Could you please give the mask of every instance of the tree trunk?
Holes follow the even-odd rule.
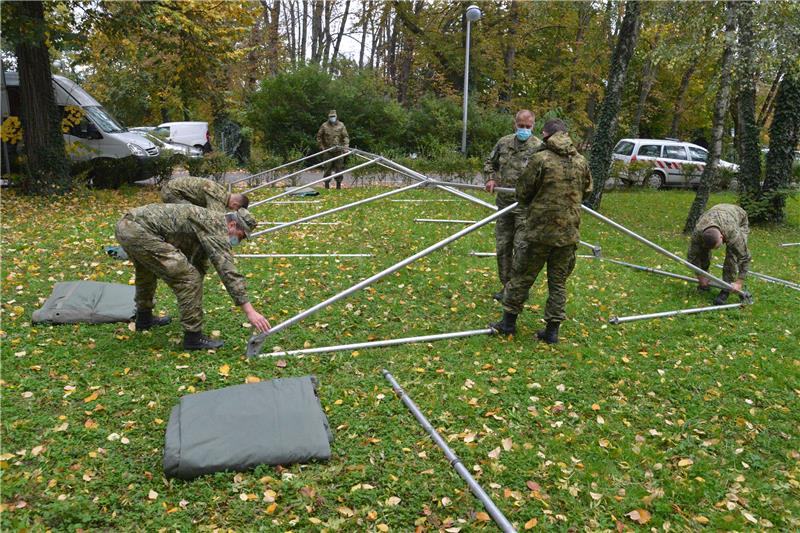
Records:
[[[20,83],[21,110],[20,116],[23,132],[27,162],[27,174],[21,186],[26,193],[39,195],[62,194],[70,190],[72,184],[61,126],[61,115],[55,101],[49,53],[46,43],[47,28],[44,16],[44,7],[41,1],[20,2],[16,6],[26,25],[22,39],[16,46]]]
[[[730,100],[731,84],[731,70],[734,52],[736,21],[736,10],[735,1],[729,0],[726,4],[725,14],[726,18],[724,38],[725,42],[719,67],[719,86],[715,102],[712,123],[712,132],[707,161],[700,179],[700,184],[684,225],[684,233],[691,233],[700,217],[705,210],[713,181],[715,180],[721,152],[725,118]]]
[[[323,40],[322,31],[323,4],[324,0],[312,0],[311,40],[311,61],[316,64],[320,64],[323,50],[322,44]]]
[[[759,128],[762,128],[766,125],[767,119],[770,114],[773,107],[776,94],[784,73],[785,67],[787,63],[783,63],[778,70],[768,93],[764,101],[759,114],[757,122]]]
[[[645,61],[643,68],[640,93],[634,118],[632,123],[630,137],[635,138],[639,137],[639,127],[647,99],[656,79],[657,67],[652,57]]]
[[[747,211],[751,201],[755,199],[760,189],[761,173],[761,158],[759,140],[760,129],[756,121],[756,75],[754,33],[753,21],[755,6],[752,1],[743,1],[737,4],[739,29],[738,34],[738,60],[737,79],[739,88],[737,102],[737,134],[740,158],[739,183],[741,193],[740,203]]]
[[[800,137],[800,73],[796,65],[787,65],[787,70],[780,84],[775,101],[775,109],[770,131],[770,143],[766,161],[766,174],[760,198],[761,209],[755,214],[754,221],[783,222],[785,219],[785,199],[790,192],[790,185],[794,160],[794,151]]]
[[[340,27],[336,39],[332,59],[333,63],[338,55],[341,43],[346,26],[347,21],[351,4],[351,0],[345,0],[345,6]]]
[[[399,24],[391,16],[390,11],[387,15],[387,31],[389,36],[388,43],[386,68],[387,66],[387,76],[391,83],[396,86],[397,80],[397,56],[398,28]],[[387,10],[391,10],[390,5]]]
[[[575,42],[573,56],[573,61],[578,62],[584,43],[584,36],[589,27],[593,10],[591,2],[580,2],[578,5],[578,26],[576,32]],[[570,88],[567,97],[567,101],[566,108],[568,117],[574,112],[576,103],[576,96],[578,93],[578,69],[570,69]],[[589,116],[590,122],[594,118]]]
[[[620,27],[618,40],[612,56],[609,76],[604,99],[600,112],[599,120],[596,126],[591,148],[589,165],[593,176],[594,189],[589,202],[594,209],[598,209],[602,198],[603,190],[610,168],[616,128],[617,117],[620,107],[629,62],[633,54],[638,36],[640,22],[641,6],[638,0],[628,0],[625,4],[625,14]]]
[[[302,11],[302,15],[301,32],[299,50],[300,54],[299,56],[302,64],[305,64],[306,60],[307,44],[308,14],[308,0],[302,0],[303,9]]]
[[[501,101],[508,102],[512,99],[515,76],[516,43],[517,37],[517,28],[519,25],[519,0],[511,0],[509,5],[508,24],[508,34],[506,39],[504,55],[505,79],[499,96]]]
[[[363,17],[362,24],[362,35],[360,44],[359,59],[358,64],[359,68],[364,68],[364,56],[366,45],[366,40],[368,23],[371,16],[372,10],[373,0],[369,0],[366,4],[363,11],[362,16]]]
[[[322,56],[323,66],[327,66],[330,62],[330,53],[332,41],[332,36],[330,32],[332,14],[335,0],[326,0],[325,3],[324,13],[325,17],[323,26],[324,30],[323,34],[324,38],[324,51]]]
[[[670,131],[670,138],[678,138],[678,130],[682,114],[685,108],[685,101],[691,79],[696,69],[700,62],[700,54],[691,61],[681,79],[681,81],[673,108],[673,116]]]

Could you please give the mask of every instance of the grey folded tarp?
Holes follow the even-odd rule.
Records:
[[[332,437],[328,424],[315,390],[315,380],[311,375],[235,386],[184,396],[172,411],[167,428],[163,462],[164,473],[168,477],[191,479],[204,474],[222,471],[240,471],[249,469],[261,464],[278,465],[329,460]]]
[[[104,323],[128,321],[135,316],[135,287],[128,285],[90,281],[70,281],[56,283],[51,294],[41,308],[35,311],[32,316],[33,323],[46,322],[60,324],[85,323]]]

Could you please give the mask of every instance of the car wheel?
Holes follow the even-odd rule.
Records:
[[[665,179],[663,173],[656,171],[654,171],[649,175],[647,183],[649,188],[656,189],[661,189],[665,188]]]

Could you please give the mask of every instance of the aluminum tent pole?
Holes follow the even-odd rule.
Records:
[[[382,373],[385,378],[391,385],[396,394],[435,443],[441,449],[451,465],[461,477],[465,480],[471,491],[481,502],[498,527],[505,533],[516,533],[516,530],[511,523],[483,489],[471,475],[465,466],[423,414],[418,407],[402,388],[388,370],[384,369]]]
[[[407,258],[362,281],[316,305],[294,316],[275,326],[268,331],[252,336],[248,342],[247,355],[254,356],[259,354],[262,346],[268,336],[278,332],[293,324],[366,287],[378,280],[397,271],[406,266],[418,260],[476,230],[515,208],[517,204],[513,203],[507,207],[497,211],[473,225],[467,227]]]
[[[290,204],[311,204],[322,203],[321,200],[298,200],[294,201],[291,200],[287,201],[276,201],[271,203],[275,205]]]
[[[369,161],[330,175],[320,178],[302,186],[305,187],[310,187],[321,182],[330,180],[339,176],[346,174],[376,163],[375,159],[374,161]],[[266,199],[249,204],[249,209],[270,202],[275,199],[283,197],[292,194],[295,190],[288,190]]]
[[[615,325],[622,323],[658,318],[698,313],[710,311],[714,311],[738,308],[744,306],[744,302],[737,303],[686,309],[639,315],[635,315],[624,317],[612,317],[608,322]]]
[[[380,165],[415,179],[431,182],[435,181],[420,173],[393,161],[384,158],[385,164]],[[491,209],[496,210],[497,207],[478,198],[460,191],[451,187],[440,185],[434,183],[438,188],[446,191],[470,201]],[[373,154],[357,149],[351,149],[355,154],[364,158],[377,157]]]
[[[760,273],[751,271],[748,271],[748,275],[761,279],[765,281],[783,285],[787,286],[796,290],[800,290],[800,284],[791,281],[785,280]],[[719,268],[723,268],[723,265],[715,265]]]
[[[258,355],[259,358],[311,354],[353,350],[367,348],[382,347],[449,339],[480,335],[486,335],[493,334],[494,330],[487,328],[488,329],[470,330],[457,332],[391,339],[332,346],[302,349],[274,352]]]
[[[717,282],[719,286],[731,292],[741,295],[748,303],[751,299],[751,295],[745,291],[738,290],[728,283],[672,253],[660,246],[630,230],[618,223],[586,206],[581,204],[582,209],[591,215],[640,242],[675,261],[685,266],[697,274]]]
[[[781,247],[787,247],[796,246],[800,246],[800,243],[785,243],[778,245]]]
[[[468,220],[446,219],[437,219],[419,218],[415,218],[413,222],[434,223],[440,223],[463,224],[472,224],[478,221],[473,220]]]
[[[692,283],[699,283],[697,278],[687,276],[671,272],[649,267],[625,262],[618,260],[590,255],[577,255],[581,258],[598,259],[602,261],[612,263],[631,268],[635,270],[652,273],[685,281]],[[711,282],[715,287],[719,287],[715,282]]]
[[[279,253],[272,253],[268,254],[235,254],[234,257],[245,258],[311,258],[334,257],[373,257],[373,254],[349,254],[327,253],[310,253],[306,254],[300,253],[287,253],[283,254]]]
[[[354,202],[314,214],[292,221],[283,223],[279,225],[264,230],[260,230],[251,234],[251,238],[264,234],[269,233],[298,224],[308,223],[307,222],[330,214],[348,209],[356,206],[365,204],[389,196],[401,193],[427,184],[424,182],[418,182],[411,185],[383,193]]]
[[[496,252],[481,252],[471,251],[468,255],[479,257],[494,257],[496,256]]]
[[[287,179],[324,165],[332,161],[343,158],[350,154],[350,152],[345,152],[347,153],[340,154],[334,157],[299,170],[275,179],[243,191],[242,194],[248,194],[273,184]]]
[[[237,179],[228,183],[231,185],[257,178],[263,175],[298,163],[317,156],[340,147],[334,146],[329,148],[312,154],[283,164],[273,168],[258,172],[252,175]]]
[[[343,223],[339,221],[334,222],[307,222],[301,223],[307,225],[339,225]],[[289,222],[287,221],[265,221],[261,222],[258,222],[257,225],[270,225],[270,226],[286,224]]]

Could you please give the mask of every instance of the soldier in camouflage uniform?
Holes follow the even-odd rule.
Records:
[[[336,110],[330,110],[328,116],[328,120],[321,125],[316,135],[316,139],[320,150],[325,150],[334,146],[339,146],[345,148],[349,148],[349,136],[346,128],[344,124],[338,121]],[[343,171],[345,158],[340,158],[329,163],[325,168],[324,177]],[[326,160],[341,154],[341,150],[333,150],[322,155]],[[335,177],[336,183],[336,188],[340,190],[343,177],[341,176]],[[330,188],[330,179],[324,182],[326,188]]]
[[[741,207],[730,204],[718,204],[703,214],[698,221],[692,234],[687,257],[689,262],[707,271],[710,267],[711,251],[726,243],[726,253],[723,268],[723,280],[731,284],[738,290],[742,290],[751,258],[747,243],[749,232],[749,222],[747,214]],[[727,290],[722,290],[715,300],[715,304],[720,305],[726,302],[729,294]],[[709,278],[698,276],[699,289],[705,291],[709,290]]]
[[[191,204],[220,212],[236,211],[240,208],[247,208],[249,204],[249,199],[246,195],[237,193],[229,194],[226,187],[209,179],[197,177],[178,177],[168,181],[162,186],[161,195],[163,203],[178,204]]]
[[[537,333],[537,338],[551,344],[557,343],[560,323],[565,319],[566,291],[565,284],[575,265],[575,254],[579,238],[581,204],[591,191],[592,181],[587,161],[575,149],[563,121],[554,118],[546,123],[543,129],[544,149],[534,155],[516,183],[516,197],[526,214],[526,221],[520,238],[516,239],[511,278],[505,288],[503,300],[504,311],[502,320],[489,326],[504,334],[515,334],[517,316],[522,310],[530,290],[543,266],[547,264],[548,297],[545,309],[546,328]]]
[[[506,187],[513,188],[532,155],[539,149],[542,142],[531,133],[534,122],[534,116],[530,110],[520,110],[515,117],[515,133],[501,138],[497,143],[484,163],[483,174],[486,181],[486,190],[492,193],[495,187]],[[518,208],[497,219],[495,230],[497,267],[499,279],[503,287],[507,284],[510,278],[515,235],[519,232],[524,224],[525,216],[521,209]],[[504,208],[516,201],[514,193],[498,192],[496,198],[496,204],[499,209]],[[492,296],[498,300],[502,299],[502,290]]]
[[[260,331],[267,331],[270,326],[266,319],[253,308],[248,299],[243,276],[237,272],[233,260],[231,247],[250,235],[257,223],[246,209],[225,214],[187,204],[151,204],[130,210],[116,225],[116,238],[134,263],[136,290],[136,330],[144,330],[169,323],[169,317],[157,318],[153,316],[154,299],[158,278],[166,282],[176,295],[184,333],[183,348],[189,350],[220,348],[224,342],[210,339],[202,334],[203,315],[202,296],[206,259],[210,260],[223,282],[230,296],[246,315],[249,322]]]

